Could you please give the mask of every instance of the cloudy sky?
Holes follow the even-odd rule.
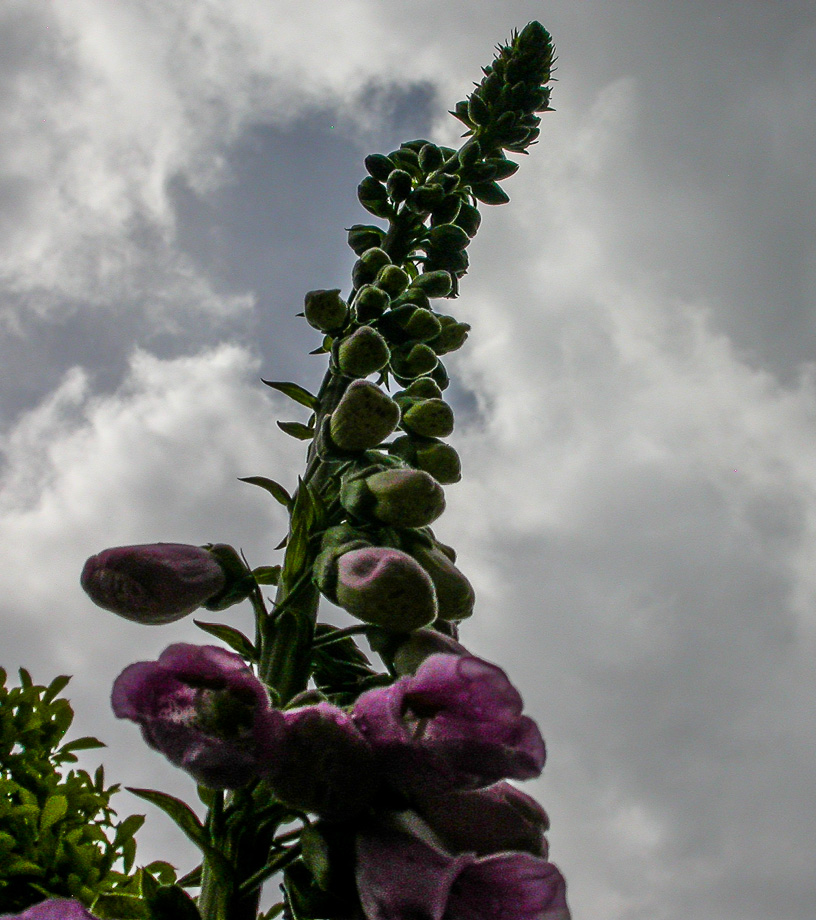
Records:
[[[316,386],[324,371],[316,333],[295,315],[308,288],[348,288],[353,256],[342,228],[368,219],[355,198],[364,156],[419,136],[456,146],[461,126],[447,114],[512,29],[536,17],[553,33],[559,55],[553,114],[544,115],[541,139],[506,185],[511,205],[485,208],[455,312],[474,327],[466,347],[448,362],[465,478],[447,490],[449,507],[437,528],[478,590],[477,614],[461,630],[466,645],[508,670],[547,739],[549,758],[542,778],[525,786],[551,812],[551,855],[567,877],[574,920],[812,920],[814,910],[816,567],[816,183],[814,179],[816,19],[812,0],[564,0],[467,3],[463,0],[199,0],[181,5],[154,0],[6,0],[0,12],[0,352],[1,665],[29,667],[38,682],[69,672],[78,733],[95,732],[110,744],[103,756],[111,779],[193,797],[193,782],[142,746],[136,727],[112,718],[109,685],[128,662],[155,657],[169,642],[205,639],[189,619],[160,629],[129,624],[92,606],[77,584],[84,558],[106,546],[157,541],[233,543],[255,564],[272,563],[285,523],[277,505],[236,477],[264,473],[292,486],[303,463],[303,446],[277,431],[275,419],[302,417],[258,382],[261,375]],[[164,857],[189,870],[196,855],[168,820],[150,813],[138,861]],[[124,792],[119,813],[145,810]],[[249,625],[242,608],[229,620]]]

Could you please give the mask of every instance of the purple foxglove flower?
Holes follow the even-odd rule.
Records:
[[[487,855],[504,851],[524,851],[546,859],[548,855],[548,844],[544,833],[549,827],[549,820],[546,812],[536,800],[504,780],[484,789],[461,791],[455,790],[439,795],[417,793],[415,807],[451,852],[473,852],[479,855]]]
[[[356,839],[356,877],[359,897],[366,920],[394,920],[405,917],[417,920],[571,920],[566,902],[566,884],[559,870],[545,859],[521,852],[504,852],[483,857],[468,853],[450,854],[417,816],[407,811],[392,819],[361,826]]]
[[[378,764],[392,785],[409,796],[415,791],[440,793],[452,789],[469,789],[487,786],[503,778],[528,779],[540,775],[545,761],[545,744],[533,719],[522,715],[523,701],[501,668],[474,656],[439,653],[427,657],[413,677],[402,677],[390,686],[368,690],[357,699],[352,717],[377,756]]]
[[[284,725],[283,714],[272,708],[265,688],[239,655],[218,647],[178,643],[168,647],[156,661],[137,662],[127,667],[115,681],[112,694],[112,706],[116,717],[129,719],[139,724],[146,742],[207,787],[220,789],[238,788],[256,776],[264,775],[274,769],[276,753],[282,741]]]
[[[82,587],[97,605],[135,622],[152,625],[169,623],[184,617],[220,593],[225,586],[226,574],[212,553],[201,547],[183,544],[159,543],[109,548],[87,559],[81,577]]]
[[[18,914],[6,914],[0,915],[0,920],[96,920],[81,903],[75,900],[58,898],[46,900],[30,907]]]
[[[285,726],[282,741],[276,754],[274,775],[270,781],[276,796],[291,807],[313,812],[331,820],[344,820],[361,811],[373,798],[380,786],[371,749],[346,712],[333,704],[325,702],[284,711]]]

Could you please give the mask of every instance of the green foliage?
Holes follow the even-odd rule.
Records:
[[[93,778],[84,770],[61,768],[77,761],[75,751],[105,747],[95,738],[85,737],[62,743],[74,717],[69,701],[57,697],[71,679],[65,676],[55,678],[48,687],[35,685],[26,669],[20,669],[21,686],[6,688],[6,672],[0,668],[0,910],[16,913],[49,897],[76,898],[90,908],[100,897],[116,900],[127,897],[132,913],[117,913],[115,917],[146,916],[139,873],[130,876],[136,853],[135,834],[145,820],[143,815],[133,815],[118,822],[110,802],[119,785],[105,786],[103,769],[100,765]]]

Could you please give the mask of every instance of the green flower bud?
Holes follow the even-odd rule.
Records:
[[[487,125],[490,119],[490,114],[488,106],[481,97],[474,92],[469,98],[468,103],[468,116],[470,121],[476,125]]]
[[[495,166],[495,173],[493,177],[495,181],[501,181],[515,174],[519,168],[519,164],[502,157],[498,158],[492,158],[486,162]]]
[[[387,192],[384,186],[373,177],[368,176],[358,185],[358,199],[366,210],[378,217],[385,218],[391,218],[394,214],[394,209],[389,201]]]
[[[421,307],[425,309],[431,309],[431,303],[427,294],[422,290],[414,285],[412,280],[412,286],[407,289],[402,295],[394,301],[394,306],[410,303],[417,307]]]
[[[360,288],[367,283],[373,282],[380,270],[391,263],[390,257],[381,247],[371,247],[362,254],[352,269],[352,280],[355,288]]]
[[[395,401],[373,383],[363,380],[355,380],[350,384],[330,418],[330,439],[343,451],[360,451],[374,448],[394,431],[399,421],[399,408]]]
[[[449,386],[450,380],[446,369],[444,365],[441,361],[438,361],[437,365],[429,375],[441,390],[445,390]]]
[[[471,327],[466,323],[460,323],[450,316],[439,316],[441,328],[439,335],[430,344],[437,355],[442,355],[459,349],[466,340]]]
[[[414,189],[409,195],[406,200],[406,207],[414,213],[421,216],[425,216],[431,213],[434,209],[440,205],[445,196],[445,192],[441,185],[437,184],[421,185]]]
[[[442,271],[430,271],[419,275],[412,282],[412,287],[420,288],[423,291],[430,297],[445,297],[451,292],[452,286],[452,280],[448,272]]]
[[[430,222],[432,227],[452,223],[458,215],[462,202],[458,195],[450,194],[441,203],[432,213]]]
[[[340,288],[330,290],[316,290],[307,292],[305,296],[305,316],[309,324],[314,328],[325,333],[341,328],[345,323],[348,317],[348,306],[340,296]]]
[[[427,472],[442,485],[455,484],[461,480],[461,462],[457,451],[450,445],[434,439],[423,439],[415,445],[415,466],[419,469]]]
[[[421,308],[417,308],[411,314],[403,326],[409,340],[422,342],[434,339],[438,336],[441,331],[441,326],[438,319],[435,314],[428,310]]]
[[[384,266],[379,272],[376,277],[375,283],[377,287],[393,297],[397,296],[407,288],[410,282],[410,277],[403,269],[396,265],[388,265]]]
[[[469,245],[470,238],[466,232],[460,227],[455,224],[450,223],[440,225],[432,228],[428,235],[428,242],[433,248],[445,251],[458,251],[463,249]]]
[[[481,216],[478,208],[468,203],[463,202],[455,219],[454,223],[459,226],[472,238],[476,235],[481,221]]]
[[[404,170],[396,169],[391,172],[387,179],[386,188],[391,199],[395,202],[400,202],[406,199],[412,188],[412,179],[410,174]]]
[[[475,592],[470,582],[463,574],[440,549],[417,543],[410,548],[411,555],[419,562],[429,575],[436,591],[438,607],[438,615],[440,619],[458,621],[472,616],[475,599]]]
[[[332,603],[337,603],[337,561],[341,555],[347,552],[370,546],[370,542],[361,538],[349,525],[345,525],[348,532],[337,533],[327,543],[315,559],[312,568],[312,577],[313,581],[323,595],[327,597]],[[330,529],[340,531],[338,527]]]
[[[356,224],[348,229],[348,244],[353,251],[359,256],[368,249],[374,247],[379,247],[385,238],[385,231],[375,226]]]
[[[358,517],[370,517],[389,525],[406,528],[426,526],[439,517],[445,508],[444,492],[439,484],[428,474],[421,470],[389,469],[359,478],[352,477],[345,479],[341,487],[340,502],[346,510]]]
[[[475,140],[471,140],[459,151],[458,158],[462,168],[467,168],[473,165],[481,159],[482,154],[479,142]]]
[[[415,380],[403,391],[397,393],[394,398],[396,399],[403,393],[409,396],[427,399],[441,398],[442,393],[436,382],[426,376]]]
[[[366,157],[364,161],[365,167],[371,176],[377,180],[386,181],[396,166],[390,158],[381,154],[375,153]]]
[[[382,289],[371,284],[365,284],[359,290],[354,300],[355,318],[362,324],[381,317],[390,304],[390,296]]]
[[[432,143],[428,143],[423,145],[418,154],[420,168],[427,173],[431,172],[439,168],[444,161],[444,157],[439,147]]]
[[[418,401],[402,412],[402,425],[405,430],[424,437],[436,437],[440,438],[449,436],[454,428],[454,415],[450,406],[440,398],[433,398]]]
[[[431,578],[421,565],[407,553],[394,548],[370,546],[353,550],[339,556],[336,565],[336,602],[348,612],[364,622],[394,631],[407,632],[430,624],[437,616],[437,603]]]
[[[354,377],[365,377],[383,368],[388,364],[390,355],[388,346],[385,340],[376,330],[369,326],[361,326],[341,342],[338,349],[338,364],[342,373]]]
[[[463,655],[469,654],[468,650],[456,640],[445,635],[433,628],[426,627],[415,630],[401,642],[395,644],[391,657],[393,667],[398,676],[404,676],[414,674],[424,660],[432,654],[441,653]]]
[[[396,166],[396,167],[404,170],[415,176],[421,175],[421,171],[419,166],[418,153],[407,144],[402,144],[398,150],[392,152],[389,156]]]
[[[495,182],[485,182],[483,183],[475,183],[471,187],[474,196],[480,201],[486,204],[496,205],[508,203],[510,199],[506,192]]]
[[[391,367],[396,377],[408,380],[429,373],[436,367],[438,360],[434,350],[423,343],[417,343],[406,353],[392,352],[391,357]]]

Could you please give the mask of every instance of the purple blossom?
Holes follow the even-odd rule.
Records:
[[[87,559],[81,575],[81,586],[96,604],[127,619],[147,625],[165,624],[184,617],[217,595],[225,588],[226,576],[215,556],[202,547],[170,543],[159,543],[109,548]]]
[[[18,914],[6,914],[0,915],[0,920],[96,920],[81,903],[75,900],[58,898],[46,900],[30,907]]]
[[[180,643],[169,646],[156,661],[137,662],[126,668],[114,682],[112,704],[115,716],[137,722],[148,745],[164,754],[173,764],[186,770],[200,783],[213,788],[238,788],[254,777],[273,771],[275,755],[281,744],[284,725],[283,714],[272,708],[264,687],[239,655],[218,647]]]
[[[454,789],[482,788],[504,778],[527,779],[540,775],[545,761],[545,744],[533,719],[522,715],[523,701],[501,668],[474,656],[439,653],[426,658],[413,676],[402,677],[389,687],[375,688],[360,695],[353,710],[354,721],[374,751],[390,783],[404,793],[439,793]]]
[[[523,852],[503,852],[481,857],[471,853],[452,854],[444,848],[428,826],[410,811],[362,826],[356,837],[356,878],[359,897],[366,920],[392,920],[410,917],[414,920],[571,920],[566,903],[566,884],[559,870],[545,859]]]
[[[535,799],[504,780],[484,789],[461,791],[456,790],[440,795],[416,795],[415,808],[439,836],[451,852],[471,851],[479,855],[487,855],[504,851],[524,851],[546,859],[548,855],[548,846],[545,834],[550,825],[547,813]]]
[[[347,713],[330,702],[321,702],[314,705],[284,711],[285,728],[282,743],[276,755],[276,768],[271,784],[276,796],[291,807],[314,812],[325,818],[339,820],[351,817],[362,810],[373,798],[380,786],[371,749]]]

